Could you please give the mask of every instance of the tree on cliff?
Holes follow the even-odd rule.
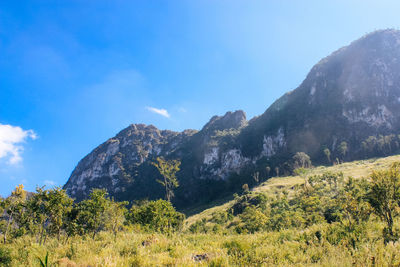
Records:
[[[179,185],[176,175],[176,174],[180,169],[179,167],[181,163],[179,160],[166,160],[162,157],[158,157],[156,162],[151,163],[158,169],[159,173],[163,176],[162,180],[157,179],[157,183],[158,182],[165,187],[166,195],[165,197],[167,201],[171,201],[171,200],[174,196],[174,189],[178,187]]]
[[[293,157],[293,165],[294,169],[301,168],[310,168],[312,165],[310,158],[306,153],[302,152],[297,152]]]
[[[331,162],[330,155],[331,157],[331,153],[329,149],[327,148],[326,147],[323,151],[323,153],[324,153],[326,157],[328,162],[330,163]]]
[[[348,151],[348,146],[347,142],[343,141],[339,146],[339,151],[342,157],[342,161],[344,161],[345,158]]]

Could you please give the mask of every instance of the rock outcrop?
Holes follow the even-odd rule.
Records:
[[[152,199],[164,196],[162,189],[156,182],[158,174],[151,163],[158,156],[182,160],[181,170],[178,174],[180,185],[176,192],[175,204],[179,207],[186,207],[236,190],[246,183],[253,184],[251,173],[258,171],[264,179],[277,168],[284,172],[290,169],[290,160],[296,152],[306,152],[315,163],[324,163],[323,149],[330,148],[333,157],[339,157],[338,145],[344,141],[348,146],[347,159],[361,158],[361,142],[369,136],[400,134],[400,32],[395,30],[382,30],[367,35],[345,47],[338,50],[315,65],[299,87],[283,96],[267,109],[265,113],[247,122],[244,111],[229,112],[222,116],[214,116],[200,131],[188,130],[183,132],[161,131],[154,127],[140,124],[130,126],[101,145],[81,160],[64,187],[71,196],[79,200],[87,197],[92,188],[101,187],[106,188],[115,199],[128,200],[148,198]],[[266,172],[266,166],[270,166],[271,173]]]

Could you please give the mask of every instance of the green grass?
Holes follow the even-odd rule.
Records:
[[[49,240],[45,246],[39,246],[31,237],[23,237],[5,246],[11,249],[13,260],[11,266],[41,266],[38,257],[43,258],[49,252],[49,266],[374,266],[398,266],[400,259],[398,255],[400,243],[385,245],[380,241],[373,241],[377,232],[375,228],[380,229],[382,225],[376,224],[369,225],[367,241],[355,249],[349,249],[343,245],[332,245],[324,239],[320,241],[316,238],[315,231],[321,231],[323,236],[329,225],[323,224],[313,226],[301,232],[294,229],[277,232],[260,233],[240,235],[236,234],[227,235],[215,234],[178,234],[174,235],[148,234],[129,232],[120,232],[115,240],[111,233],[101,233],[95,240],[78,237],[72,239],[65,243],[60,243],[54,238]],[[203,259],[199,261],[194,260],[196,255],[204,255]]]

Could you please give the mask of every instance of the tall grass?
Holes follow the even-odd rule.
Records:
[[[267,232],[251,234],[196,234],[182,233],[169,235],[145,233],[123,232],[118,233],[116,237],[110,232],[101,232],[94,240],[89,237],[75,237],[65,242],[60,242],[55,238],[51,238],[45,245],[40,246],[33,237],[26,236],[16,239],[11,243],[0,247],[0,263],[3,255],[1,251],[8,251],[11,259],[7,266],[41,266],[38,257],[43,259],[48,252],[48,266],[398,266],[400,262],[400,246],[398,242],[385,245],[380,237],[383,226],[378,222],[370,222],[366,230],[367,235],[354,246],[346,239],[341,239],[334,225],[324,224],[314,225],[302,231],[292,229],[275,232]]]

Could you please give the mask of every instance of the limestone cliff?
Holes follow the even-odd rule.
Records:
[[[222,116],[214,116],[200,131],[188,130],[183,132],[161,131],[154,127],[140,124],[130,126],[101,145],[80,161],[64,187],[71,196],[80,199],[87,197],[92,188],[101,187],[106,188],[115,199],[128,200],[148,198],[152,199],[164,196],[162,189],[156,181],[159,175],[151,163],[158,156],[182,160],[181,170],[178,174],[180,185],[176,192],[175,204],[182,208],[204,201],[209,201],[223,194],[237,190],[245,183],[254,184],[251,174],[258,171],[264,179],[277,168],[284,172],[290,170],[289,161],[296,152],[306,152],[315,163],[324,163],[323,148],[330,148],[333,157],[339,157],[338,147],[341,142],[348,144],[347,159],[362,158],[361,143],[369,136],[400,134],[400,32],[395,30],[383,30],[369,34],[338,50],[315,65],[298,88],[284,95],[268,108],[264,114],[247,122],[244,111],[229,112]],[[266,172],[266,166],[270,166],[271,173]]]

